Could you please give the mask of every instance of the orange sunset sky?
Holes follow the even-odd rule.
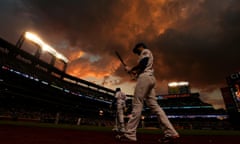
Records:
[[[157,94],[167,94],[167,83],[175,81],[189,81],[193,92],[199,92],[203,101],[211,104],[216,108],[225,108],[220,88],[227,86],[225,78],[232,73],[240,71],[239,57],[240,49],[240,0],[78,0],[10,0],[0,0],[0,7],[1,11],[0,16],[1,21],[0,32],[0,37],[12,43],[16,43],[20,35],[25,31],[30,31],[38,34],[46,42],[69,59],[67,71],[68,74],[81,78],[112,89],[119,87],[128,94],[133,94],[135,82],[131,80],[116,57],[114,51],[117,50],[129,66],[133,66],[136,62],[137,58],[132,52],[133,46],[138,42],[143,41],[152,51],[154,55],[154,63],[155,73],[157,80]],[[26,42],[22,47],[31,53],[34,53],[36,49]]]

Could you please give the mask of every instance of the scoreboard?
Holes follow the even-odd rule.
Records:
[[[172,82],[168,84],[168,94],[187,94],[191,93],[190,90],[189,82]]]
[[[238,110],[239,113],[240,111],[240,72],[236,72],[238,73],[234,73],[229,76],[226,78],[228,86],[230,90],[230,94],[231,94],[230,96],[232,97],[237,110]]]

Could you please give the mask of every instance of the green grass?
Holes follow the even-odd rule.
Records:
[[[111,132],[112,127],[107,127],[93,126],[89,126],[81,125],[81,126],[65,124],[57,124],[59,125],[54,124],[33,122],[12,121],[1,121],[0,119],[0,126],[3,125],[23,126],[36,127],[51,128],[70,129],[86,131],[96,131],[107,132]],[[179,135],[239,135],[240,137],[240,131],[238,130],[179,130],[177,131],[181,134]],[[154,128],[139,128],[138,131],[138,133],[155,134],[162,134],[162,132],[160,129]]]

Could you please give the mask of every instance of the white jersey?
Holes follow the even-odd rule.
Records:
[[[120,103],[125,102],[126,98],[126,97],[125,93],[124,93],[120,91],[118,91],[117,93],[116,91],[115,98],[117,99],[117,103]]]
[[[144,58],[148,57],[149,59],[148,58],[148,63],[144,71],[142,72],[145,73],[153,74],[154,70],[153,69],[153,57],[152,53],[149,49],[145,49],[143,50],[142,50],[141,54],[140,54],[138,62],[139,62]]]

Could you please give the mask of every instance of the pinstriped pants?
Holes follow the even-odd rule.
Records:
[[[153,113],[157,115],[158,121],[162,130],[163,130],[165,136],[169,136],[178,135],[177,131],[174,128],[168,119],[168,118],[165,113],[159,105],[157,101],[157,98],[155,92],[155,85],[156,81],[155,77],[151,74],[145,73],[141,73],[143,74],[139,75],[134,93],[134,97],[132,103],[132,107],[133,107],[132,111],[132,115],[129,120],[126,126],[126,131],[125,136],[133,140],[137,140],[136,133],[137,128],[141,118],[141,113],[143,108],[144,102],[144,100]]]

